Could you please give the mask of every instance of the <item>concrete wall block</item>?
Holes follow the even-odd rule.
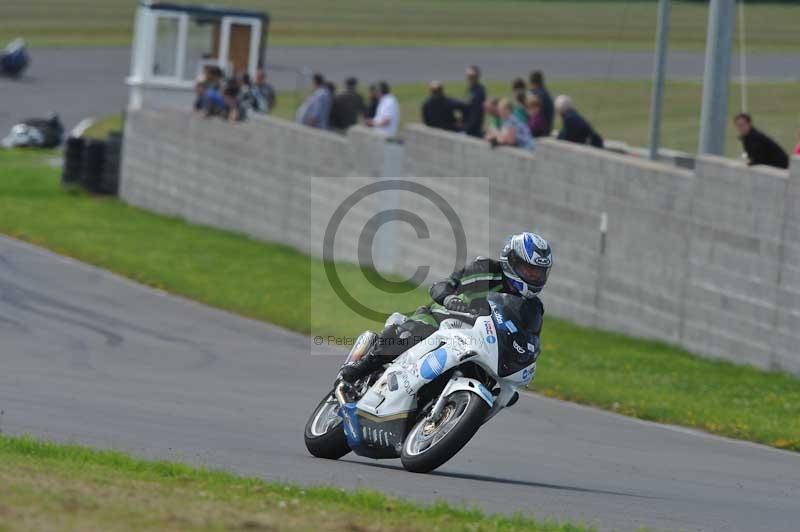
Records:
[[[736,363],[751,365],[764,369],[770,369],[773,358],[771,349],[767,346],[752,341],[748,338],[739,336],[732,336],[717,330],[709,329],[705,324],[686,321],[684,328],[684,338],[682,342],[687,349],[699,355],[714,358],[718,358],[732,361]]]
[[[444,197],[455,207],[466,231],[468,256],[495,254],[506,235],[528,228],[542,233],[553,242],[557,265],[543,299],[549,312],[588,325],[677,342],[697,352],[763,366],[800,368],[794,348],[800,323],[800,163],[794,162],[793,175],[773,169],[747,168],[737,162],[701,157],[695,172],[544,138],[533,153],[508,148],[492,149],[484,141],[416,125],[407,127],[404,148],[390,145],[374,131],[356,126],[345,136],[310,129],[276,118],[259,116],[236,126],[172,110],[145,110],[130,113],[126,124],[126,143],[122,166],[121,196],[125,201],[162,213],[291,245],[306,253],[320,254],[310,242],[321,242],[331,213],[354,188],[382,175],[391,149],[400,150],[399,174],[423,177],[418,180]],[[399,238],[390,267],[402,275],[429,264],[433,276],[448,275],[455,265],[455,246],[450,225],[425,198],[404,198],[397,205],[420,214],[429,226],[430,240],[418,240],[411,235]],[[344,219],[335,246],[336,256],[354,262],[358,259],[358,236],[369,218],[387,205],[375,196],[365,200]],[[343,187],[340,181],[310,181],[309,176],[360,176]],[[607,243],[601,256],[600,218],[608,213]],[[487,183],[447,177],[486,177]]]

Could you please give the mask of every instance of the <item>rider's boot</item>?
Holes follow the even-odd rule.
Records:
[[[387,358],[381,347],[387,345],[386,338],[396,338],[398,335],[397,328],[397,324],[392,323],[385,327],[378,338],[373,344],[368,352],[355,362],[345,364],[341,369],[341,375],[343,380],[351,384],[367,376],[378,369],[384,364],[390,361],[391,357]]]
[[[367,376],[381,367],[382,361],[380,356],[375,355],[372,350],[356,362],[345,364],[341,369],[341,375],[343,380],[351,384]]]

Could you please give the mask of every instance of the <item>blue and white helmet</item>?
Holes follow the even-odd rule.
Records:
[[[553,262],[552,253],[549,243],[537,234],[524,232],[509,237],[502,251],[500,260],[504,274],[512,288],[525,298],[532,298],[542,291],[545,285]]]

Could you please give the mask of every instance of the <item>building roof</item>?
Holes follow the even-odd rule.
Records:
[[[265,24],[269,19],[268,13],[261,11],[250,10],[217,6],[183,4],[172,2],[162,2],[155,0],[143,0],[139,3],[144,6],[154,10],[172,11],[213,17],[232,16],[260,18]]]

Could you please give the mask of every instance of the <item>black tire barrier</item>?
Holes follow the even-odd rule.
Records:
[[[106,142],[101,140],[89,139],[86,143],[84,151],[82,175],[81,184],[88,190],[93,193],[102,193],[101,186],[103,175],[106,149]]]
[[[77,137],[69,137],[66,142],[61,180],[64,185],[74,185],[81,182],[81,178],[83,162],[83,154],[85,143],[83,138]]]
[[[119,180],[122,145],[122,134],[115,132],[110,134],[106,144],[105,156],[103,174],[100,187],[102,193],[106,194],[117,195],[119,186]]]
[[[69,137],[66,142],[62,174],[62,184],[67,185],[80,185],[94,194],[107,194],[114,195],[118,194],[122,144],[122,133],[115,132],[110,134],[108,140],[88,139],[77,137]]]

